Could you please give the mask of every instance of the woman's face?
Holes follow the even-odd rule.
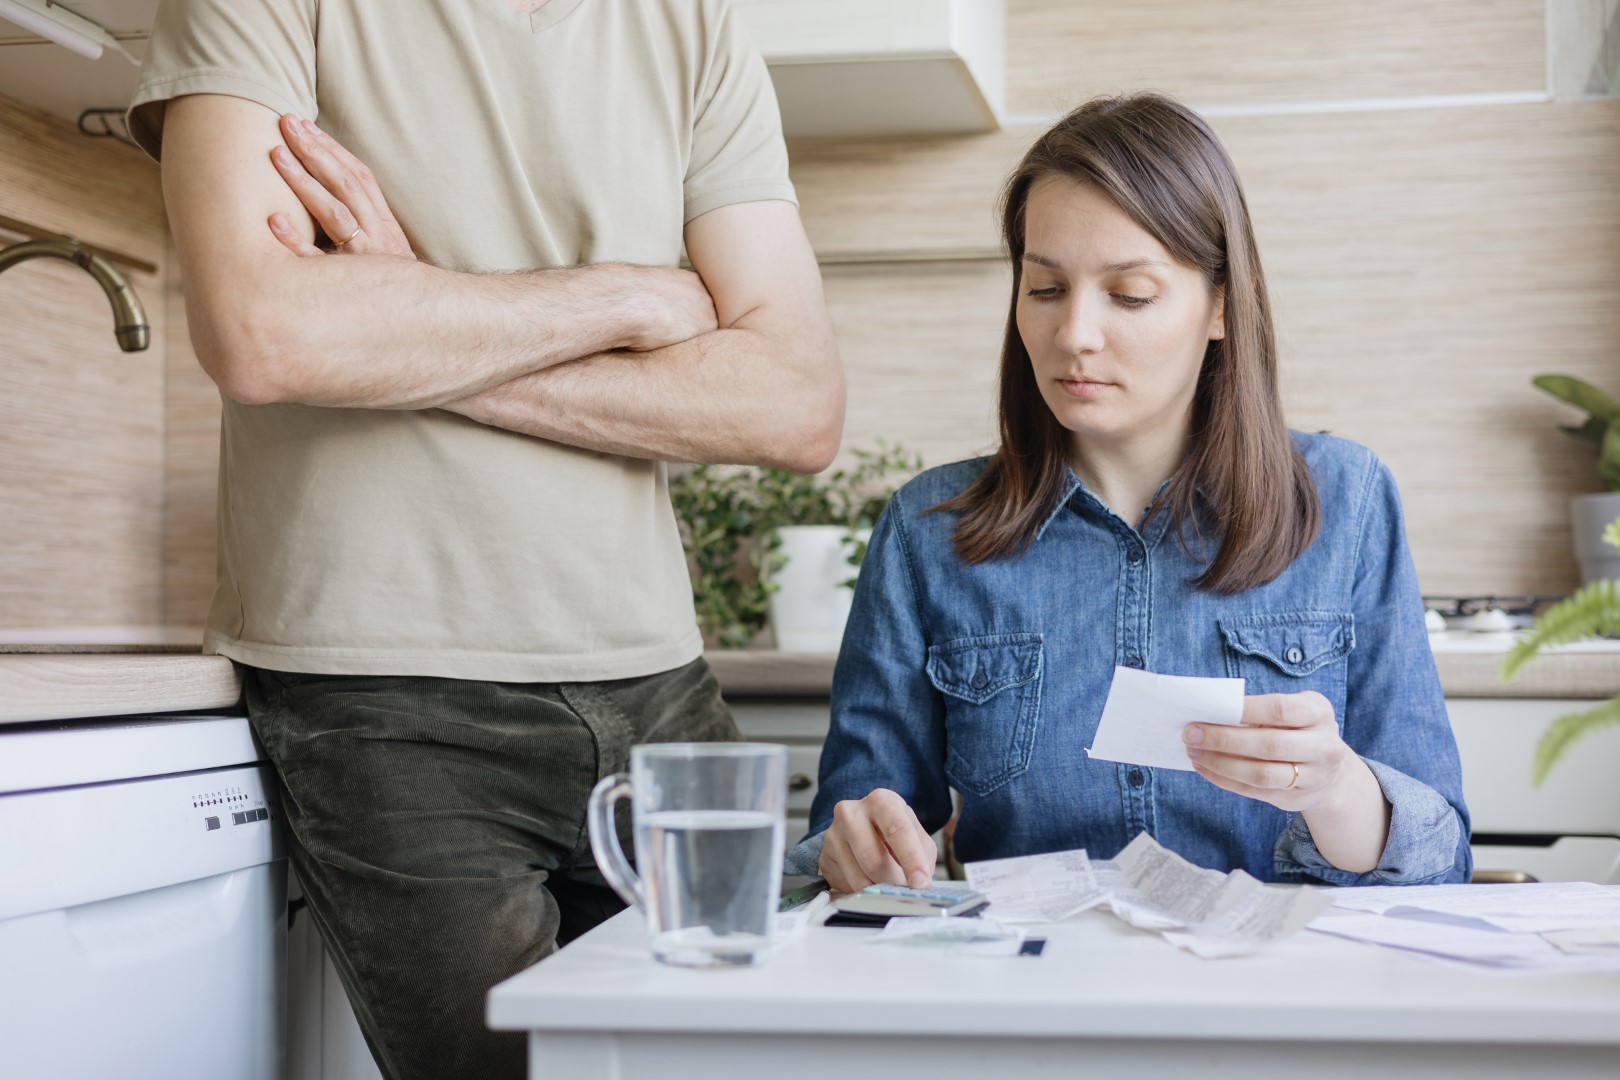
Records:
[[[1029,193],[1025,219],[1025,252],[1015,317],[1044,401],[1078,446],[1156,437],[1181,438],[1187,434],[1195,388],[1208,340],[1223,337],[1222,298],[1197,268],[1179,261],[1094,186],[1051,176],[1036,181]]]

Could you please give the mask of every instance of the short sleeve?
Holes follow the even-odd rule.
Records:
[[[289,112],[312,119],[316,116],[315,53],[317,0],[162,0],[152,29],[139,85],[128,112],[129,129],[136,142],[155,159],[160,159],[164,109],[167,100],[191,94],[221,94],[258,102],[280,114]]]
[[[776,97],[763,59],[748,30],[729,2],[703,5],[710,10],[702,71],[698,79],[690,157],[684,181],[684,222],[688,222],[712,210],[734,203],[768,200],[797,201],[788,174],[788,159]]]

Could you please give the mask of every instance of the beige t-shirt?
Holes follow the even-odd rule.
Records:
[[[454,270],[506,272],[608,261],[675,266],[685,223],[717,207],[750,200],[794,200],[777,106],[763,61],[727,0],[552,0],[534,11],[531,0],[162,0],[131,117],[131,129],[150,154],[159,155],[164,100],[192,93],[228,94],[312,118],[370,165],[423,260]],[[603,680],[666,671],[700,655],[689,581],[662,464],[576,449],[489,427],[441,410],[411,412],[240,404],[225,399],[221,450],[219,572],[204,648],[254,666],[311,673],[425,675],[504,681]],[[373,293],[338,301],[386,310],[390,298]]]

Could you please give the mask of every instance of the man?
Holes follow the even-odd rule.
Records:
[[[816,472],[832,460],[841,430],[844,386],[812,256],[797,216],[775,104],[763,64],[725,0],[167,0],[159,12],[130,125],[146,148],[159,155],[197,357],[223,393],[219,577],[204,648],[242,663],[250,716],[280,774],[295,869],[381,1069],[389,1078],[521,1075],[522,1040],[483,1029],[483,992],[618,909],[593,873],[582,808],[594,781],[623,767],[633,742],[737,737],[702,657],[663,461],[742,462]],[[329,240],[359,254],[302,259],[265,226],[274,219],[308,245],[315,228],[270,156],[286,133],[312,141],[311,118],[372,169],[417,260],[368,246],[363,227]],[[359,165],[347,174],[352,193],[374,181]],[[694,273],[675,269],[683,239]]]

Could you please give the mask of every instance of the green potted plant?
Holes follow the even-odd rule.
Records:
[[[1575,496],[1571,504],[1572,534],[1584,584],[1620,576],[1620,558],[1602,539],[1605,524],[1620,516],[1620,403],[1598,387],[1573,377],[1547,374],[1534,377],[1533,384],[1550,395],[1585,411],[1588,416],[1583,423],[1559,428],[1573,438],[1596,449],[1598,456],[1598,474],[1606,490],[1601,493]]]
[[[672,498],[690,563],[698,621],[707,641],[722,648],[742,648],[752,644],[769,619],[777,636],[777,647],[797,651],[836,651],[848,611],[855,572],[865,552],[866,535],[901,480],[923,467],[919,457],[880,440],[876,450],[854,450],[854,465],[813,477],[774,469],[697,466],[671,480]]]
[[[1543,613],[1505,659],[1499,672],[1503,683],[1511,680],[1526,664],[1546,647],[1575,641],[1597,635],[1620,636],[1620,580],[1610,578],[1593,581]],[[1620,695],[1591,709],[1563,716],[1554,721],[1538,742],[1533,765],[1533,781],[1539,786],[1572,742],[1597,728],[1620,723]],[[1602,535],[1602,542],[1620,552],[1620,516],[1609,522]]]

